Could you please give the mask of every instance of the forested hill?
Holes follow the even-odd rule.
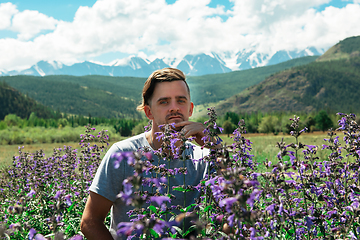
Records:
[[[357,98],[360,94],[360,58],[359,54],[360,44],[360,36],[344,40],[336,45],[337,51],[333,51],[334,49],[329,49],[330,52],[325,53],[321,61],[317,61],[306,65],[292,68],[271,76],[264,81],[257,85],[249,88],[242,92],[218,104],[216,108],[220,114],[229,111],[237,112],[242,111],[250,112],[255,111],[304,111],[308,112],[322,109],[345,112],[360,112],[360,105]]]
[[[360,56],[360,36],[355,36],[343,40],[338,43],[332,47],[330,49],[317,59],[317,61],[327,61],[345,59],[349,59],[358,56]]]
[[[38,101],[46,106],[64,113],[74,114],[86,116],[101,117],[111,118],[112,117],[140,118],[141,114],[135,110],[140,100],[141,89],[146,79],[140,78],[116,78],[100,76],[87,76],[83,77],[67,76],[51,76],[39,77],[22,75],[20,76],[11,76],[1,77],[0,80],[6,81],[8,84]]]
[[[143,115],[136,111],[136,107],[141,101],[141,92],[146,78],[98,76],[94,75],[80,77],[74,76],[59,75],[40,77],[21,75],[19,76],[8,76],[0,77],[0,81],[5,81],[11,86],[43,104],[61,112],[88,116],[89,114],[94,117],[120,117],[139,118]],[[254,69],[233,72],[225,74],[218,74],[195,77],[188,77],[188,81],[191,91],[191,98],[195,105],[223,100],[245,89],[262,81],[268,76],[279,71],[296,66],[303,65],[316,60],[317,56],[311,57],[303,57],[278,64]]]
[[[14,89],[4,82],[0,82],[0,120],[3,120],[6,115],[11,114],[15,114],[22,118],[28,118],[32,112],[35,112],[37,117],[44,118],[49,118],[54,117],[54,112],[50,109],[38,103],[34,100],[21,94],[18,90]]]

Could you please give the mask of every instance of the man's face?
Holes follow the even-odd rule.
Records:
[[[178,80],[180,81],[165,82],[161,82],[156,84],[152,97],[150,100],[150,106],[145,106],[145,113],[149,119],[153,120],[155,128],[156,128],[160,125],[185,121],[187,121],[192,114],[193,110],[193,104],[190,100],[190,98],[185,82]],[[157,128],[153,130],[160,131]]]

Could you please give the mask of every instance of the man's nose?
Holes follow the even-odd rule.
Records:
[[[176,101],[174,103],[173,101],[170,105],[170,112],[178,112],[179,111],[179,107]]]

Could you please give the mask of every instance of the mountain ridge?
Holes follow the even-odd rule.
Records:
[[[157,58],[152,61],[138,57],[133,56],[125,59],[117,59],[107,64],[101,64],[89,61],[80,62],[70,65],[66,65],[57,61],[40,61],[34,65],[27,69],[16,71],[0,71],[0,76],[27,75],[39,76],[58,75],[71,75],[76,76],[93,75],[118,76],[147,77],[155,70],[167,67],[172,67],[180,69],[188,76],[198,76],[211,74],[224,73],[233,71],[250,69],[263,66],[267,66],[276,64],[296,58],[307,56],[316,56],[321,55],[322,51],[313,47],[309,47],[299,51],[289,51],[281,50],[273,54],[264,54],[259,52],[254,49],[245,49],[236,53],[214,53],[216,52],[193,54],[189,54],[180,59],[172,58]]]

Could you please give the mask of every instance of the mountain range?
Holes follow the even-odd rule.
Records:
[[[0,76],[27,75],[37,76],[60,75],[82,76],[89,75],[118,76],[147,77],[155,70],[167,67],[174,67],[179,69],[189,76],[198,76],[212,74],[225,73],[238,70],[252,69],[257,67],[273,65],[293,59],[306,56],[318,56],[322,54],[324,50],[319,50],[314,47],[310,47],[299,51],[288,51],[282,50],[272,54],[267,54],[259,52],[255,49],[245,49],[236,53],[211,53],[207,54],[203,53],[194,55],[187,55],[181,59],[156,59],[152,61],[138,57],[131,57],[113,61],[107,65],[87,61],[70,65],[66,65],[57,61],[41,61],[27,69],[19,71],[10,71],[0,70]]]

